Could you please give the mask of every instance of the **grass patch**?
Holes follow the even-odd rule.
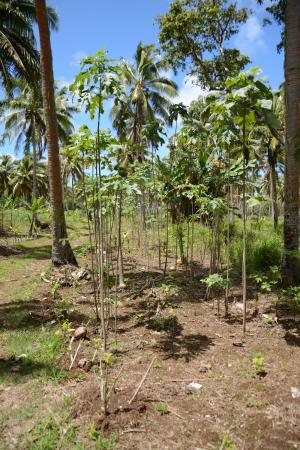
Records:
[[[57,417],[51,416],[38,422],[31,433],[32,439],[25,444],[25,448],[29,450],[53,450],[58,448],[84,450],[84,447],[76,442],[76,429],[78,426],[75,422],[67,423],[67,419],[64,417],[59,421]]]
[[[64,348],[64,344],[63,339],[60,333],[55,333],[54,329],[48,330],[44,328],[40,328],[35,330],[27,330],[8,332],[2,335],[2,345],[7,353],[16,359],[0,362],[0,382],[17,383],[26,381],[29,376],[40,377],[53,380],[59,382],[66,378],[66,373],[62,370],[55,367],[57,360],[63,352]]]

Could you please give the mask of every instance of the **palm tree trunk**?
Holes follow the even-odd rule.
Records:
[[[53,241],[52,248],[52,262],[56,265],[60,265],[68,263],[77,265],[76,259],[71,248],[67,235],[63,203],[63,191],[61,175],[59,153],[58,132],[54,92],[54,86],[52,60],[52,55],[49,30],[45,0],[35,0],[36,11],[40,40],[40,58],[43,100],[46,126],[48,151],[48,163],[49,177],[50,197],[52,212],[52,237]]]
[[[32,124],[33,130],[33,138],[32,142],[33,152],[33,156],[32,175],[32,198],[35,199],[37,198],[37,157],[36,138],[35,121],[35,117],[33,116]],[[29,231],[28,236],[31,238],[33,235],[33,229],[37,219],[37,217],[36,213],[33,213]]]
[[[285,21],[285,107],[286,135],[285,176],[284,228],[284,248],[285,252],[283,266],[283,284],[286,286],[295,284],[299,281],[300,273],[300,265],[297,253],[299,248],[299,165],[295,158],[295,154],[299,147],[300,113],[300,44],[300,4],[299,0],[286,0]]]
[[[33,167],[32,165],[33,172],[33,176],[32,183],[33,181],[32,190],[32,196],[35,198],[37,198],[37,150],[36,146],[35,127],[35,120],[33,116],[33,124],[32,122],[33,128],[33,139],[32,143],[33,151]]]
[[[270,172],[270,195],[272,202],[271,207],[271,211],[274,225],[274,229],[276,230],[278,226],[278,219],[279,213],[278,215],[277,194],[276,173],[276,158],[274,154],[273,154],[271,150],[268,150],[268,160]]]

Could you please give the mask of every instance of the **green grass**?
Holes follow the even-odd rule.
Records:
[[[76,429],[78,428],[78,424],[74,421],[69,420],[68,414],[60,413],[60,415],[51,415],[37,422],[31,433],[31,437],[26,441],[25,448],[29,450],[54,450],[58,448],[80,450],[84,450],[83,446],[77,442],[76,435]]]
[[[2,412],[0,412],[0,450],[5,450],[6,446],[6,444],[4,440],[4,433],[6,426],[7,420],[8,418],[6,414]]]
[[[29,229],[30,223],[28,217],[31,213],[22,207],[16,209],[12,211],[12,225],[13,230],[21,234],[27,234]],[[84,214],[78,210],[73,211],[66,211],[65,214],[66,218],[67,226],[70,231],[77,231],[85,227],[86,227],[87,221]],[[46,222],[50,224],[51,220],[50,211],[45,210],[38,215],[41,222]],[[10,229],[11,223],[11,215],[10,211],[4,211],[4,226]],[[47,233],[49,234],[49,230]]]
[[[9,355],[16,357],[18,361],[2,361],[0,364],[0,383],[16,383],[25,382],[30,377],[39,377],[60,382],[66,378],[66,373],[57,367],[56,361],[63,352],[64,348],[63,338],[58,328],[49,330],[45,328],[41,327],[33,330],[9,331],[1,334],[1,345]],[[22,354],[23,357],[19,358]]]

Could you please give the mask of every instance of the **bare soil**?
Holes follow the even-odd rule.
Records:
[[[29,432],[45,407],[52,412],[65,394],[73,394],[75,399],[70,410],[70,417],[78,422],[78,436],[87,449],[94,448],[86,437],[92,422],[108,436],[117,433],[115,448],[124,449],[194,450],[198,449],[281,450],[300,449],[300,398],[292,398],[291,387],[300,388],[299,322],[286,311],[281,309],[276,319],[272,295],[259,298],[259,312],[255,311],[254,301],[249,301],[246,337],[242,335],[241,316],[238,306],[240,292],[236,288],[231,299],[230,316],[225,320],[222,299],[220,316],[217,312],[217,301],[203,301],[204,289],[201,280],[204,270],[195,267],[193,278],[183,270],[168,275],[166,280],[156,268],[145,269],[142,261],[137,261],[133,270],[127,269],[127,288],[118,293],[122,303],[118,307],[117,330],[111,310],[110,341],[114,349],[114,361],[110,368],[111,391],[108,416],[103,416],[100,394],[99,370],[96,356],[92,365],[80,368],[77,363],[84,358],[90,363],[101,330],[92,313],[92,299],[90,282],[82,282],[78,285],[63,288],[63,297],[74,301],[74,307],[67,314],[73,326],[88,325],[88,339],[83,340],[74,365],[67,380],[55,385],[43,385],[39,402],[34,392],[33,381],[4,387],[0,393],[2,409],[7,412],[23,405],[23,403],[37,401],[34,413],[21,423],[12,417],[8,422],[4,431],[8,448],[20,448],[17,436]],[[51,319],[51,301],[48,287],[44,282],[27,307],[42,315],[34,317],[40,325]],[[154,356],[155,361],[135,400],[128,403]],[[70,358],[66,344],[66,352],[57,364],[68,371]],[[264,358],[263,371],[258,371],[252,361],[258,354]],[[192,382],[200,384],[200,389],[190,391],[188,385]]]

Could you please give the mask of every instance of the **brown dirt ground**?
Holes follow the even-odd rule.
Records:
[[[46,405],[50,410],[66,394],[74,393],[76,400],[71,412],[72,417],[80,423],[80,432],[83,438],[92,423],[102,428],[107,436],[112,432],[118,433],[117,448],[124,449],[194,450],[198,449],[279,450],[300,449],[300,398],[292,399],[291,386],[300,388],[299,327],[295,330],[295,323],[284,310],[280,312],[278,323],[267,324],[263,314],[274,319],[275,315],[271,296],[263,296],[259,302],[259,313],[255,314],[253,302],[249,302],[246,339],[242,337],[241,314],[232,302],[230,317],[225,320],[223,316],[218,317],[215,304],[203,301],[202,272],[196,269],[193,280],[182,271],[164,281],[160,272],[155,269],[149,272],[141,268],[142,264],[137,261],[135,269],[126,274],[128,288],[120,293],[123,299],[118,309],[118,322],[117,333],[110,332],[110,342],[117,340],[118,344],[110,374],[111,381],[117,379],[109,403],[109,415],[104,419],[102,412],[99,376],[97,364],[88,373],[74,365],[73,374],[83,374],[81,382],[70,379],[54,387],[50,385],[43,388],[42,405],[37,404],[37,415]],[[89,290],[89,284],[82,283],[79,288],[64,288],[64,298],[73,298],[75,312],[71,318],[73,325],[88,323],[89,339],[83,341],[77,359],[85,358],[90,359],[94,351],[94,339],[100,334],[99,324],[90,319],[92,297],[81,293]],[[1,391],[1,404],[4,410],[35,398],[29,382]],[[154,355],[155,362],[135,401],[130,406],[128,403]],[[266,376],[258,376],[251,361],[259,352],[264,356]],[[7,426],[6,435],[18,434],[18,423],[13,419]],[[199,382],[202,386],[199,392],[188,393],[187,386],[190,382]],[[168,413],[161,415],[157,410],[157,402],[168,403]],[[70,361],[67,352],[58,364],[68,369]],[[164,330],[157,331],[157,317],[164,318]],[[173,286],[167,294],[161,290],[162,282]],[[33,420],[30,416],[26,426],[30,432]],[[41,296],[45,294],[46,287],[42,286]],[[8,448],[19,448],[12,443]]]

